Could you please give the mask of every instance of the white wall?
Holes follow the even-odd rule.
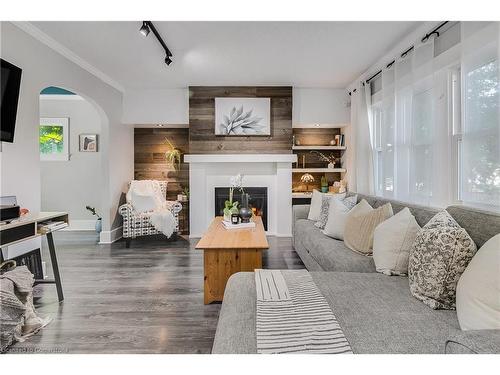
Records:
[[[42,89],[48,86],[58,86],[79,94],[94,104],[102,120],[101,145],[103,162],[101,171],[104,178],[101,199],[103,210],[103,237],[110,233],[112,224],[118,227],[117,212],[121,192],[125,190],[127,182],[133,178],[133,128],[121,124],[122,110],[122,93],[115,89],[18,28],[9,22],[1,22],[1,57],[23,69],[14,143],[3,143],[1,157],[1,172],[0,195],[16,195],[20,204],[34,212],[40,211],[41,199],[40,165],[38,146],[39,94]]]
[[[293,103],[292,122],[293,126],[300,125],[320,124],[325,125],[344,125],[350,122],[350,111],[347,105],[349,98],[345,89],[301,88],[293,88]]]
[[[95,218],[85,209],[86,204],[97,208],[98,213],[102,213],[101,193],[103,188],[103,182],[100,146],[97,153],[89,152],[79,152],[79,134],[101,134],[101,118],[93,105],[78,95],[40,95],[40,117],[69,117],[69,133],[70,161],[41,161],[41,210],[46,211],[65,211],[69,213],[70,229],[85,229],[90,230],[94,229]]]
[[[123,118],[123,123],[128,124],[189,124],[189,95],[187,87],[180,89],[169,89],[141,90],[127,89],[124,95]]]
[[[179,89],[159,89],[151,90],[127,89],[124,94],[123,123],[128,124],[189,124],[189,88]],[[322,88],[293,88],[293,106],[292,123],[296,125],[313,124],[336,125],[349,123],[349,109],[346,104],[349,100],[346,89]]]

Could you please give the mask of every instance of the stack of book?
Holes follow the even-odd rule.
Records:
[[[50,221],[48,222],[39,223],[38,226],[38,232],[42,234],[48,233],[54,231],[67,227],[68,225],[66,222],[62,221]]]
[[[345,146],[345,138],[344,134],[340,134],[335,136],[336,146]]]
[[[237,229],[250,228],[254,228],[255,226],[255,222],[251,221],[249,223],[245,223],[233,224],[229,222],[225,221],[222,221],[222,223],[226,230],[227,229]]]

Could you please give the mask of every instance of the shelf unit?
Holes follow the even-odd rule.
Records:
[[[292,145],[292,150],[333,150],[342,150],[340,151],[346,150],[346,146],[333,146],[325,145],[309,146],[311,145],[303,146],[298,146],[294,145],[293,147]]]
[[[312,193],[306,192],[292,192],[292,199],[295,198],[303,198],[310,199],[312,197]]]
[[[293,127],[294,140],[300,145],[292,145],[292,152],[297,155],[298,159],[292,170],[292,180],[293,188],[298,190],[292,194],[294,204],[298,204],[309,203],[311,196],[310,190],[320,188],[319,184],[323,175],[327,180],[329,185],[344,178],[346,171],[342,164],[344,153],[348,145],[330,145],[331,141],[338,135],[344,134],[344,127],[349,124],[308,124]],[[337,159],[336,168],[328,168],[327,163],[319,159],[317,154],[312,154],[311,151],[317,151],[326,154],[331,154]],[[314,183],[304,185],[300,180],[303,173],[308,173],[314,176]]]
[[[341,168],[294,168],[293,167],[292,172],[297,173],[345,173],[347,169]]]
[[[349,124],[347,123],[334,123],[330,124],[320,123],[322,124],[316,123],[311,123],[309,124],[293,124],[292,127],[294,129],[340,129],[349,126]]]

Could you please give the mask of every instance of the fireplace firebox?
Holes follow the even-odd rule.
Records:
[[[261,216],[264,228],[267,232],[267,217],[268,213],[267,200],[267,187],[244,187],[244,192],[249,194],[249,207],[256,216]],[[215,187],[215,216],[223,216],[223,211],[225,206],[225,202],[229,197],[229,187]],[[241,203],[241,198],[242,194],[241,191],[235,189],[233,193],[233,201],[237,201]]]

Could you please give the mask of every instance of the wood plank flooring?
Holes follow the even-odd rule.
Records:
[[[96,245],[94,235],[80,233],[58,232],[55,239],[65,298],[63,304],[58,304],[54,285],[37,285],[35,304],[38,312],[44,316],[49,315],[54,319],[46,328],[23,343],[17,343],[9,349],[10,353],[210,353],[221,304],[203,305],[203,252],[194,249],[197,240],[187,240],[183,238],[169,242],[160,237],[134,241],[128,250],[121,241],[111,245]],[[305,268],[292,247],[290,238],[268,237],[270,249],[264,253],[263,268],[286,269]],[[50,271],[50,264],[45,250],[44,256]]]

